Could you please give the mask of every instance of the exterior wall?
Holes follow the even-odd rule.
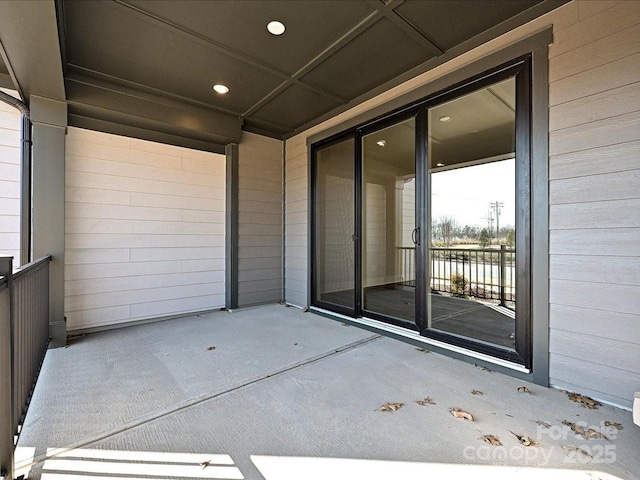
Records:
[[[0,102],[0,256],[14,256],[14,267],[20,266],[20,164],[21,152],[20,147],[21,125],[21,115],[19,111],[3,102]],[[7,93],[18,98],[17,92],[3,89]]]
[[[481,46],[288,140],[286,144],[286,218],[285,255],[286,301],[296,305],[307,305],[307,197],[307,138],[369,110],[551,25],[554,29],[554,43],[549,49],[550,194],[550,382],[555,386],[585,393],[605,401],[628,407],[640,384],[640,217],[640,164],[638,157],[640,139],[640,2],[635,0],[596,1],[573,2]]]
[[[224,307],[225,156],[69,127],[66,143],[66,194],[65,309],[67,327],[70,331],[170,315]]]
[[[634,392],[640,388],[640,112],[640,2],[609,2],[610,8],[592,3],[578,3],[573,23],[554,32],[555,42],[550,51],[550,332],[550,374],[552,384],[579,391],[618,404],[629,406]]]
[[[244,132],[238,147],[238,305],[243,306],[282,301],[282,234],[283,214],[282,209],[283,187],[283,141]]]

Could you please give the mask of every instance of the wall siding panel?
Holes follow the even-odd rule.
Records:
[[[224,156],[75,128],[69,128],[67,138],[66,179],[66,246],[65,309],[69,331],[113,325],[120,323],[224,307],[225,163]]]
[[[282,182],[283,152],[282,141],[244,132],[238,147],[238,305],[246,306],[282,301],[282,251],[283,239],[282,235],[283,215],[282,208],[283,186]]]
[[[20,171],[21,151],[20,146],[21,124],[21,115],[19,111],[3,102],[0,102],[0,256],[14,256],[13,264],[17,268],[20,264]],[[2,91],[18,99],[18,92],[2,89]]]
[[[637,274],[640,269],[640,180],[640,2],[636,0],[622,1],[580,1],[571,2],[478,48],[446,63],[287,140],[285,175],[286,194],[285,277],[287,303],[307,306],[308,241],[307,138],[380,105],[546,27],[553,26],[554,42],[549,51],[550,195],[550,334],[551,338],[550,381],[553,386],[581,392],[628,408],[640,382],[640,361],[616,360],[640,349],[640,293]],[[585,355],[584,348],[612,348],[605,356]]]

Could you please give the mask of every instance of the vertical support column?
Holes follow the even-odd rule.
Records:
[[[29,117],[22,115],[21,138],[21,208],[20,213],[21,217],[20,234],[20,254],[19,265],[27,265],[31,260],[31,200],[32,196],[31,187],[32,183],[31,146],[31,123]]]
[[[64,316],[64,273],[65,239],[65,140],[67,120],[67,107],[66,103],[32,95],[30,99],[31,118],[33,126],[32,131],[33,221],[33,257],[38,258],[45,255],[52,255],[50,267],[50,309],[49,325],[52,348],[66,345],[66,320]]]
[[[225,149],[226,159],[226,208],[225,255],[225,305],[228,310],[238,308],[238,144],[228,144]]]

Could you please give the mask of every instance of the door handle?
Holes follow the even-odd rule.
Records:
[[[419,235],[420,229],[421,228],[417,227],[413,229],[411,237],[414,244],[419,246],[420,244]]]

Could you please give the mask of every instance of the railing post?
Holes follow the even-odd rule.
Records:
[[[505,289],[506,269],[505,271],[506,245],[500,245],[499,264],[499,298],[501,306],[506,306],[505,299]]]
[[[5,277],[0,284],[0,420],[0,479],[13,479],[14,432],[13,383],[12,373],[13,369],[13,359],[11,317],[11,293],[12,257],[0,257],[0,277]]]

